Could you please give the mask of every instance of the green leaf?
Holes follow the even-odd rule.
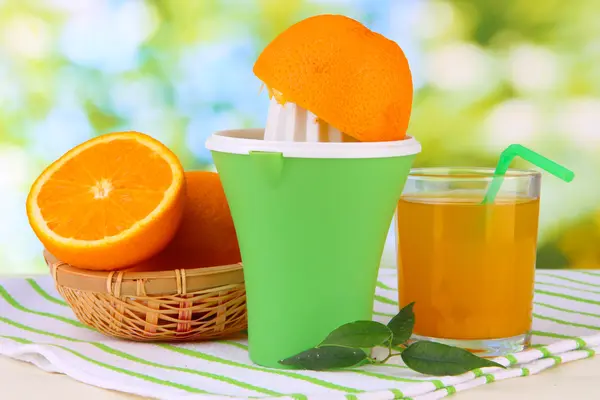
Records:
[[[439,343],[428,341],[419,341],[410,345],[402,352],[401,356],[406,365],[413,370],[424,374],[437,376],[454,375],[459,375],[477,368],[488,367],[505,367],[495,362],[481,358],[463,349]]]
[[[389,340],[392,335],[391,330],[385,325],[375,321],[357,321],[343,325],[331,332],[319,346],[330,345],[350,347],[361,348],[368,348],[377,346]]]
[[[413,311],[414,301],[401,309],[399,313],[390,320],[387,326],[393,333],[392,345],[404,344],[411,337],[415,321],[415,316]]]
[[[363,350],[354,348],[334,346],[323,346],[310,349],[283,360],[279,361],[280,364],[299,367],[304,369],[320,371],[321,370],[341,368],[354,366],[367,358],[367,354]]]

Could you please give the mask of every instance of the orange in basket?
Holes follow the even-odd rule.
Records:
[[[387,141],[400,140],[405,137],[411,112],[413,95],[412,77],[407,59],[398,44],[372,31],[353,19],[339,15],[319,15],[304,20],[290,27],[273,40],[261,53],[254,66],[254,74],[264,82],[277,99],[292,102],[310,111],[329,124],[360,141]]]
[[[186,199],[181,223],[174,237],[165,249],[155,256],[125,270],[129,272],[203,268],[241,263],[241,257],[236,234],[228,203],[218,173],[206,171],[186,171],[185,175],[186,185]]]
[[[155,139],[137,132],[119,132],[96,137],[70,150],[46,169],[33,184],[27,200],[27,212],[30,224],[39,239],[47,250],[63,262],[82,268],[96,270],[114,270],[137,263],[154,255],[164,248],[173,237],[177,229],[183,212],[185,187],[183,169],[175,154]]]

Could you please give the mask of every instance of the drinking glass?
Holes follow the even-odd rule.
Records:
[[[396,217],[399,293],[400,307],[415,301],[416,321],[414,329],[414,339],[436,341],[464,348],[484,356],[501,355],[521,350],[529,344],[532,319],[535,263],[538,229],[541,175],[537,172],[525,170],[508,170],[494,203],[482,204],[484,195],[493,178],[494,170],[485,168],[450,168],[423,168],[411,170],[397,209]]]

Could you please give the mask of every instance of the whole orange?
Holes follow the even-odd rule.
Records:
[[[339,15],[318,15],[301,21],[293,25],[276,37],[260,54],[253,68],[255,75],[276,95],[278,100],[292,102],[310,111],[329,124],[360,141],[389,141],[400,140],[405,137],[412,109],[413,91],[412,77],[407,59],[399,45],[383,36],[370,30],[354,19]]]
[[[241,258],[236,233],[225,194],[218,173],[206,171],[188,171],[184,173],[186,184],[186,195],[181,223],[173,238],[164,250],[152,258],[130,267],[126,271],[148,271],[198,268],[233,264],[241,262]]]

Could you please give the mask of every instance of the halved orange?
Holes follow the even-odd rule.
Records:
[[[307,18],[289,27],[268,44],[258,57],[253,68],[255,75],[264,83],[280,102],[292,102],[310,111],[322,120],[359,141],[369,142],[401,140],[405,138],[412,110],[413,84],[409,64],[403,51],[398,44],[369,29],[356,20],[340,15],[323,14]]]
[[[27,199],[27,212],[30,225],[47,250],[62,261],[81,268],[100,270],[116,270],[147,259],[162,250],[174,236],[180,222],[184,205],[185,185],[183,168],[175,154],[157,140],[139,132],[117,132],[96,137],[70,150],[47,168],[37,179],[32,186]]]

